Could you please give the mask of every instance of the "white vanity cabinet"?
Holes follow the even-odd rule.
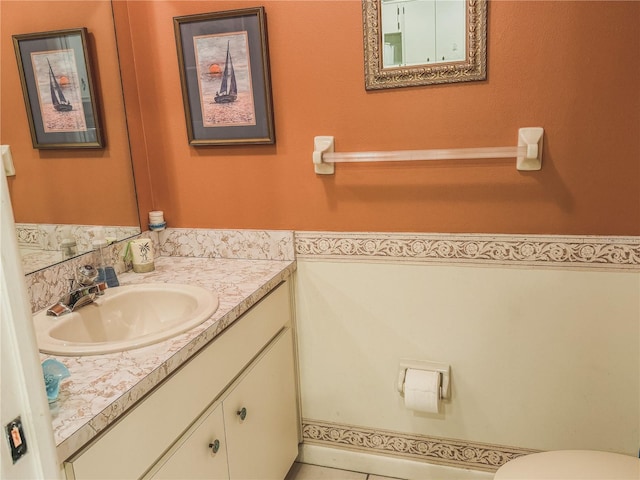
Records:
[[[297,419],[291,412],[296,412],[296,399],[293,393],[295,385],[293,360],[291,349],[291,329],[282,332],[269,347],[252,365],[221,401],[215,403],[196,423],[153,468],[145,478],[157,480],[216,479],[284,479],[297,453],[297,443],[289,441],[297,436]]]
[[[64,462],[67,479],[127,478],[170,479],[241,479],[246,478],[283,479],[296,457],[299,439],[299,416],[297,398],[290,288],[286,281],[271,292],[229,327],[96,439]]]

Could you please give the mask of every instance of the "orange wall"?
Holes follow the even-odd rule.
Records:
[[[490,1],[488,29],[488,81],[368,92],[364,90],[361,1],[137,1],[125,2],[134,59],[144,135],[153,195],[148,205],[164,210],[171,226],[182,227],[296,229],[301,230],[455,232],[640,235],[640,37],[638,33],[640,2],[566,2]],[[276,146],[189,147],[187,141],[172,20],[176,16],[255,6],[266,7],[276,130]],[[542,172],[518,172],[512,160],[468,164],[463,161],[425,164],[338,165],[334,176],[315,176],[310,158],[314,135],[335,135],[338,151],[409,149],[516,145],[518,127],[542,126],[546,129]]]
[[[483,82],[365,92],[360,0],[333,1],[161,1],[117,0],[114,4],[133,153],[140,210],[144,220],[150,208],[164,209],[170,225],[178,227],[303,229],[307,230],[524,233],[640,235],[640,75],[638,22],[640,2],[558,2],[496,1],[489,3],[488,80]],[[100,223],[124,223],[107,217],[131,208],[119,202],[134,190],[129,181],[118,191],[122,167],[116,163],[128,155],[123,104],[104,101],[120,97],[120,83],[108,1],[18,2],[2,0],[1,142],[11,144],[19,176],[9,182],[18,221],[85,223],[69,217],[70,212],[82,212]],[[267,13],[276,133],[275,146],[217,147],[188,147],[172,21],[174,16],[249,7],[264,4]],[[80,27],[87,26],[91,34],[108,147],[99,150],[49,152],[32,149],[10,36],[19,33]],[[334,177],[315,176],[310,159],[314,135],[335,135],[338,151],[381,150],[514,145],[520,126],[544,126],[546,134],[542,172],[518,173],[512,161],[411,164],[338,165]],[[82,169],[86,183],[72,173]],[[65,15],[55,13],[62,2]]]
[[[0,143],[10,145],[17,173],[16,177],[8,178],[16,222],[121,225],[139,225],[132,176],[125,116],[110,0],[94,0],[90,2],[66,1],[13,1],[1,0],[0,5],[1,80]],[[103,131],[107,143],[104,149],[86,150],[39,150],[32,147],[27,117],[12,40],[12,34],[49,31],[82,27],[88,27],[90,42],[89,54],[93,60],[94,78],[102,109]]]

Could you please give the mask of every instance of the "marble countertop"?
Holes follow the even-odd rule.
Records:
[[[70,377],[62,382],[59,399],[50,405],[55,439],[59,461],[63,461],[114,422],[125,411],[179,367],[282,281],[288,278],[295,269],[295,261],[255,260],[204,258],[160,257],[155,260],[156,270],[142,275],[130,272],[119,275],[120,285],[150,282],[165,282],[193,284],[217,292],[219,299],[219,307],[212,317],[193,329],[166,341],[138,349],[103,355],[75,357],[41,355],[41,359],[55,358],[65,364],[71,373]]]

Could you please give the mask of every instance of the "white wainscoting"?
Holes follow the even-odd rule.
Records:
[[[326,234],[295,232],[298,261],[296,302],[301,380],[302,412],[306,427],[305,442],[492,472],[508,459],[531,450],[572,449],[595,449],[636,455],[640,444],[640,342],[640,275],[638,265],[639,239],[571,239],[575,245],[589,243],[588,258],[596,258],[599,251],[626,251],[630,259],[620,269],[618,253],[593,266],[580,257],[574,262],[559,254],[565,244],[548,237],[535,244],[538,252],[556,248],[556,259],[542,259],[542,267],[513,255],[505,265],[503,254],[466,263],[457,258],[448,263],[446,257],[417,259],[410,249],[395,248],[380,261],[375,249],[413,241],[405,234]],[[443,403],[440,414],[420,414],[406,409],[395,385],[400,358],[437,361],[451,364],[451,399]],[[483,236],[466,235],[467,242],[482,244]],[[531,241],[517,238],[499,240],[524,245]],[[422,445],[417,450],[407,446],[411,442]]]

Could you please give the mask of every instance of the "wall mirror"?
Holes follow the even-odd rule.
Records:
[[[486,79],[486,54],[487,0],[363,0],[365,86],[368,90],[482,80]]]
[[[2,99],[0,110],[3,119],[13,119],[2,123],[0,143],[10,146],[16,173],[14,177],[8,177],[9,188],[24,272],[28,274],[92,250],[96,226],[104,227],[104,237],[123,240],[141,232],[127,127],[111,0],[76,2],[66,0],[56,0],[37,4],[42,14],[34,18],[28,12],[34,8],[29,2],[0,2],[2,50]],[[35,150],[31,143],[15,54],[12,43],[12,35],[53,30],[52,25],[68,25],[87,25],[91,39],[90,46],[107,140],[104,149],[86,149]],[[54,13],[72,7],[72,11],[64,22],[50,20]]]

